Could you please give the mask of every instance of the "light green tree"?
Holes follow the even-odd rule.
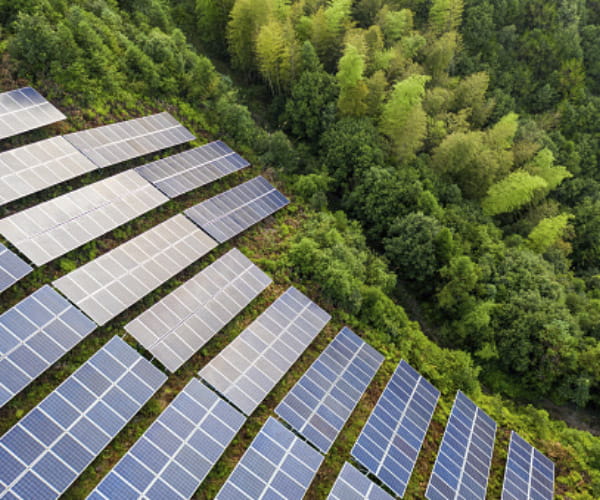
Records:
[[[461,24],[464,5],[463,4],[463,0],[434,0],[429,13],[429,24],[431,32],[435,35],[438,36],[444,33],[457,30]]]
[[[485,213],[489,215],[496,215],[511,212],[524,206],[532,201],[536,193],[547,188],[548,184],[542,177],[534,176],[523,170],[519,170],[511,173],[506,177],[490,187],[487,195],[482,201],[482,207]]]
[[[365,114],[367,110],[366,98],[368,94],[368,88],[363,76],[365,65],[365,58],[354,45],[347,45],[345,49],[343,57],[339,60],[339,69],[336,75],[339,85],[340,91],[337,104],[339,112],[345,116],[361,116]]]
[[[557,216],[543,219],[537,225],[530,233],[528,237],[528,241],[530,248],[539,253],[543,253],[547,250],[563,237],[569,225],[570,220],[574,217],[568,214],[561,214]]]

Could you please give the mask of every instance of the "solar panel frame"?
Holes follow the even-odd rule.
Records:
[[[6,151],[0,153],[0,206],[79,176],[99,168],[61,136],[57,136]]]
[[[11,215],[0,220],[0,231],[7,239],[33,262],[39,266],[51,261],[167,202],[168,198],[133,170],[128,170],[67,193]]]
[[[351,455],[362,465],[399,496],[403,498],[428,429],[440,395],[439,391],[405,361],[401,360],[374,408],[351,451]]]
[[[0,94],[0,139],[4,139],[25,132],[66,119],[65,115],[49,102],[34,89],[30,87],[24,87],[19,89],[6,92]]]
[[[496,423],[461,391],[458,391],[448,420],[442,441],[426,491],[426,498],[430,500],[464,498],[485,500],[496,432]]]
[[[344,327],[313,363],[275,409],[275,413],[322,452],[327,453],[353,411],[384,360],[384,356],[348,328]]]
[[[239,234],[255,224],[289,204],[289,200],[260,175],[229,190],[219,194],[188,209],[184,213],[200,227],[220,243],[224,242]]]
[[[392,500],[395,498],[357,469],[346,461],[331,490],[326,500]]]
[[[158,359],[170,372],[174,372],[239,313],[273,281],[235,247],[124,326],[125,330]]]
[[[54,281],[54,286],[98,324],[103,325],[182,270],[217,246],[216,242],[198,228],[182,214],[178,214],[115,248],[86,264]]]
[[[165,498],[191,498],[202,482],[246,421],[246,417],[226,402],[196,378],[192,379],[97,486],[88,498],[126,498],[130,495],[141,498],[161,500]]]
[[[173,198],[214,181],[249,166],[251,164],[221,141],[215,141],[208,144],[137,167],[136,171],[166,195]]]
[[[219,500],[228,500],[242,497],[252,499],[274,499],[299,500],[303,498],[315,476],[324,458],[321,454],[272,417],[270,416],[238,463],[225,483],[215,498]]]
[[[89,129],[65,135],[65,139],[98,166],[102,168],[181,144],[195,139],[194,135],[167,112],[163,112],[152,115]]]
[[[245,415],[250,415],[290,368],[330,319],[330,315],[295,288],[291,286],[212,360],[199,371],[198,375],[241,410]]]
[[[30,265],[1,243],[0,244],[0,293],[12,286],[14,284],[22,278],[30,273],[33,269]]]
[[[59,497],[150,398],[166,380],[166,376],[121,339],[115,336],[23,418],[0,438],[0,496],[27,500],[31,498],[42,499]]]
[[[95,329],[97,325],[48,285],[45,285],[0,315],[0,408]]]
[[[518,433],[512,430],[509,446],[501,496],[502,500],[519,500],[533,498],[537,500],[550,500],[554,498],[555,467],[553,462],[521,437]]]

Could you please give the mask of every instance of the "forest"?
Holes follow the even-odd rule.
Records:
[[[293,204],[273,222],[278,234],[241,238],[237,244],[280,284],[300,284],[333,313],[336,325],[348,324],[394,362],[404,357],[442,391],[441,411],[433,418],[439,435],[457,388],[470,394],[503,428],[498,441],[506,448],[509,429],[516,429],[557,463],[557,497],[591,499],[600,497],[600,395],[600,1],[589,0],[0,0],[0,80],[3,90],[31,83],[70,116],[61,133],[168,109],[203,141],[225,139],[293,198]],[[155,220],[147,216],[36,271],[2,298],[2,311],[38,287],[43,276],[56,277],[112,247]],[[43,377],[45,385],[17,397],[0,412],[2,433],[79,365],[89,351],[118,330],[119,325],[105,328]],[[80,498],[91,489],[161,409],[155,401],[137,421],[136,428],[119,437],[70,490],[69,497]],[[210,497],[228,475],[238,454],[294,379],[286,377],[246,433],[210,475],[205,495]],[[325,463],[326,473],[311,488],[311,496],[324,498],[367,414],[366,409]],[[438,442],[429,443],[408,497],[421,497]],[[36,203],[38,194],[0,208],[1,217]],[[490,480],[490,498],[499,497],[503,467],[496,466]],[[161,218],[198,200],[187,196],[160,209]],[[22,144],[18,137],[3,144],[3,150]],[[216,342],[197,362],[218,351]],[[494,456],[494,464],[503,464],[506,452]],[[170,390],[182,385],[187,370]],[[28,137],[43,138],[43,130]],[[84,184],[97,178],[86,174]]]

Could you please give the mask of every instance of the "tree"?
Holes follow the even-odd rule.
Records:
[[[269,16],[272,11],[272,0],[236,0],[230,14],[230,18],[227,28],[227,38],[229,51],[231,55],[232,63],[235,67],[248,73],[254,71],[257,67],[255,55],[255,42],[261,27],[268,22]]]
[[[543,219],[531,232],[528,237],[530,248],[539,253],[543,253],[561,239],[566,231],[572,216],[567,214],[562,214],[557,216]]]
[[[489,215],[496,215],[513,211],[521,208],[532,201],[536,193],[543,189],[547,188],[548,184],[542,177],[534,176],[524,171],[520,170],[511,173],[505,178],[490,187],[487,195],[482,201],[482,207],[485,213]]]
[[[345,49],[344,54],[339,61],[339,69],[336,77],[338,81],[340,92],[338,98],[338,109],[343,116],[361,116],[365,114],[367,110],[366,99],[368,93],[368,89],[363,77],[365,65],[365,58],[354,45],[347,45]]]
[[[277,93],[290,84],[293,74],[293,59],[292,54],[297,52],[295,40],[290,34],[292,31],[290,26],[288,30],[278,19],[272,18],[269,22],[261,27],[256,40],[256,54],[258,67],[262,76],[268,83],[273,93]]]
[[[437,36],[452,31],[456,31],[459,27],[462,21],[463,5],[463,0],[434,0],[429,13],[429,21],[430,31]]]

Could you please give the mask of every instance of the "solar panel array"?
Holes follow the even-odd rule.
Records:
[[[41,95],[37,91],[30,87],[26,87],[0,94],[0,140],[9,137],[65,119],[65,115],[50,103]]]
[[[446,499],[485,499],[496,430],[496,423],[459,390],[456,397],[444,434],[442,442],[426,492],[426,496],[429,500]]]
[[[191,497],[244,423],[245,417],[196,379],[192,379],[142,436],[88,497],[95,500],[108,499],[146,498],[152,500],[177,499],[187,499]]]
[[[189,217],[205,231],[220,243],[225,242],[288,204],[289,200],[261,176],[259,176],[222,193],[221,193],[186,210],[185,214]]]
[[[29,296],[5,312],[0,317],[0,406],[2,406],[96,328],[94,323],[49,286],[45,285]]]
[[[439,397],[439,391],[402,359],[376,405],[352,450],[352,456],[399,496],[403,496],[419,453]]]
[[[7,203],[76,177],[96,169],[96,166],[61,136],[57,136],[0,153],[0,205]]]
[[[102,325],[132,305],[147,294],[217,246],[216,242],[200,230],[183,215],[178,214],[79,268],[56,280],[54,284],[58,289],[97,323]]]
[[[158,160],[136,168],[137,172],[168,196],[172,198],[214,181],[227,175],[250,165],[250,163],[232,150],[223,141],[217,141]]]
[[[2,244],[0,242],[0,293],[8,288],[32,271],[32,267],[25,262],[13,252]]]
[[[520,500],[524,499],[549,500],[554,499],[554,463],[513,431],[511,435],[502,492],[502,500]]]
[[[118,337],[114,337],[36,407],[0,438],[0,496],[6,494],[10,499],[41,500],[58,498],[139,410],[165,381],[167,377]]]
[[[346,462],[337,478],[329,495],[327,500],[393,500],[393,497],[350,464]]]
[[[216,497],[216,499],[229,500],[233,498],[299,500],[303,498],[323,460],[323,456],[270,416],[267,421],[242,457]]]
[[[0,232],[37,265],[42,265],[92,240],[166,202],[168,198],[131,169],[52,199],[0,220]]]
[[[125,329],[171,371],[175,371],[270,284],[272,280],[238,250],[234,248],[126,325]]]
[[[286,421],[298,432],[324,453],[328,451],[383,361],[384,356],[369,345],[348,328],[344,327],[300,379],[276,408],[275,412]]]
[[[65,135],[65,139],[78,149],[99,167],[105,167],[193,140],[195,136],[167,112],[165,112],[77,132]]]
[[[252,323],[201,370],[199,375],[246,414],[250,415],[307,347],[330,319],[330,315],[293,287],[290,287]]]

